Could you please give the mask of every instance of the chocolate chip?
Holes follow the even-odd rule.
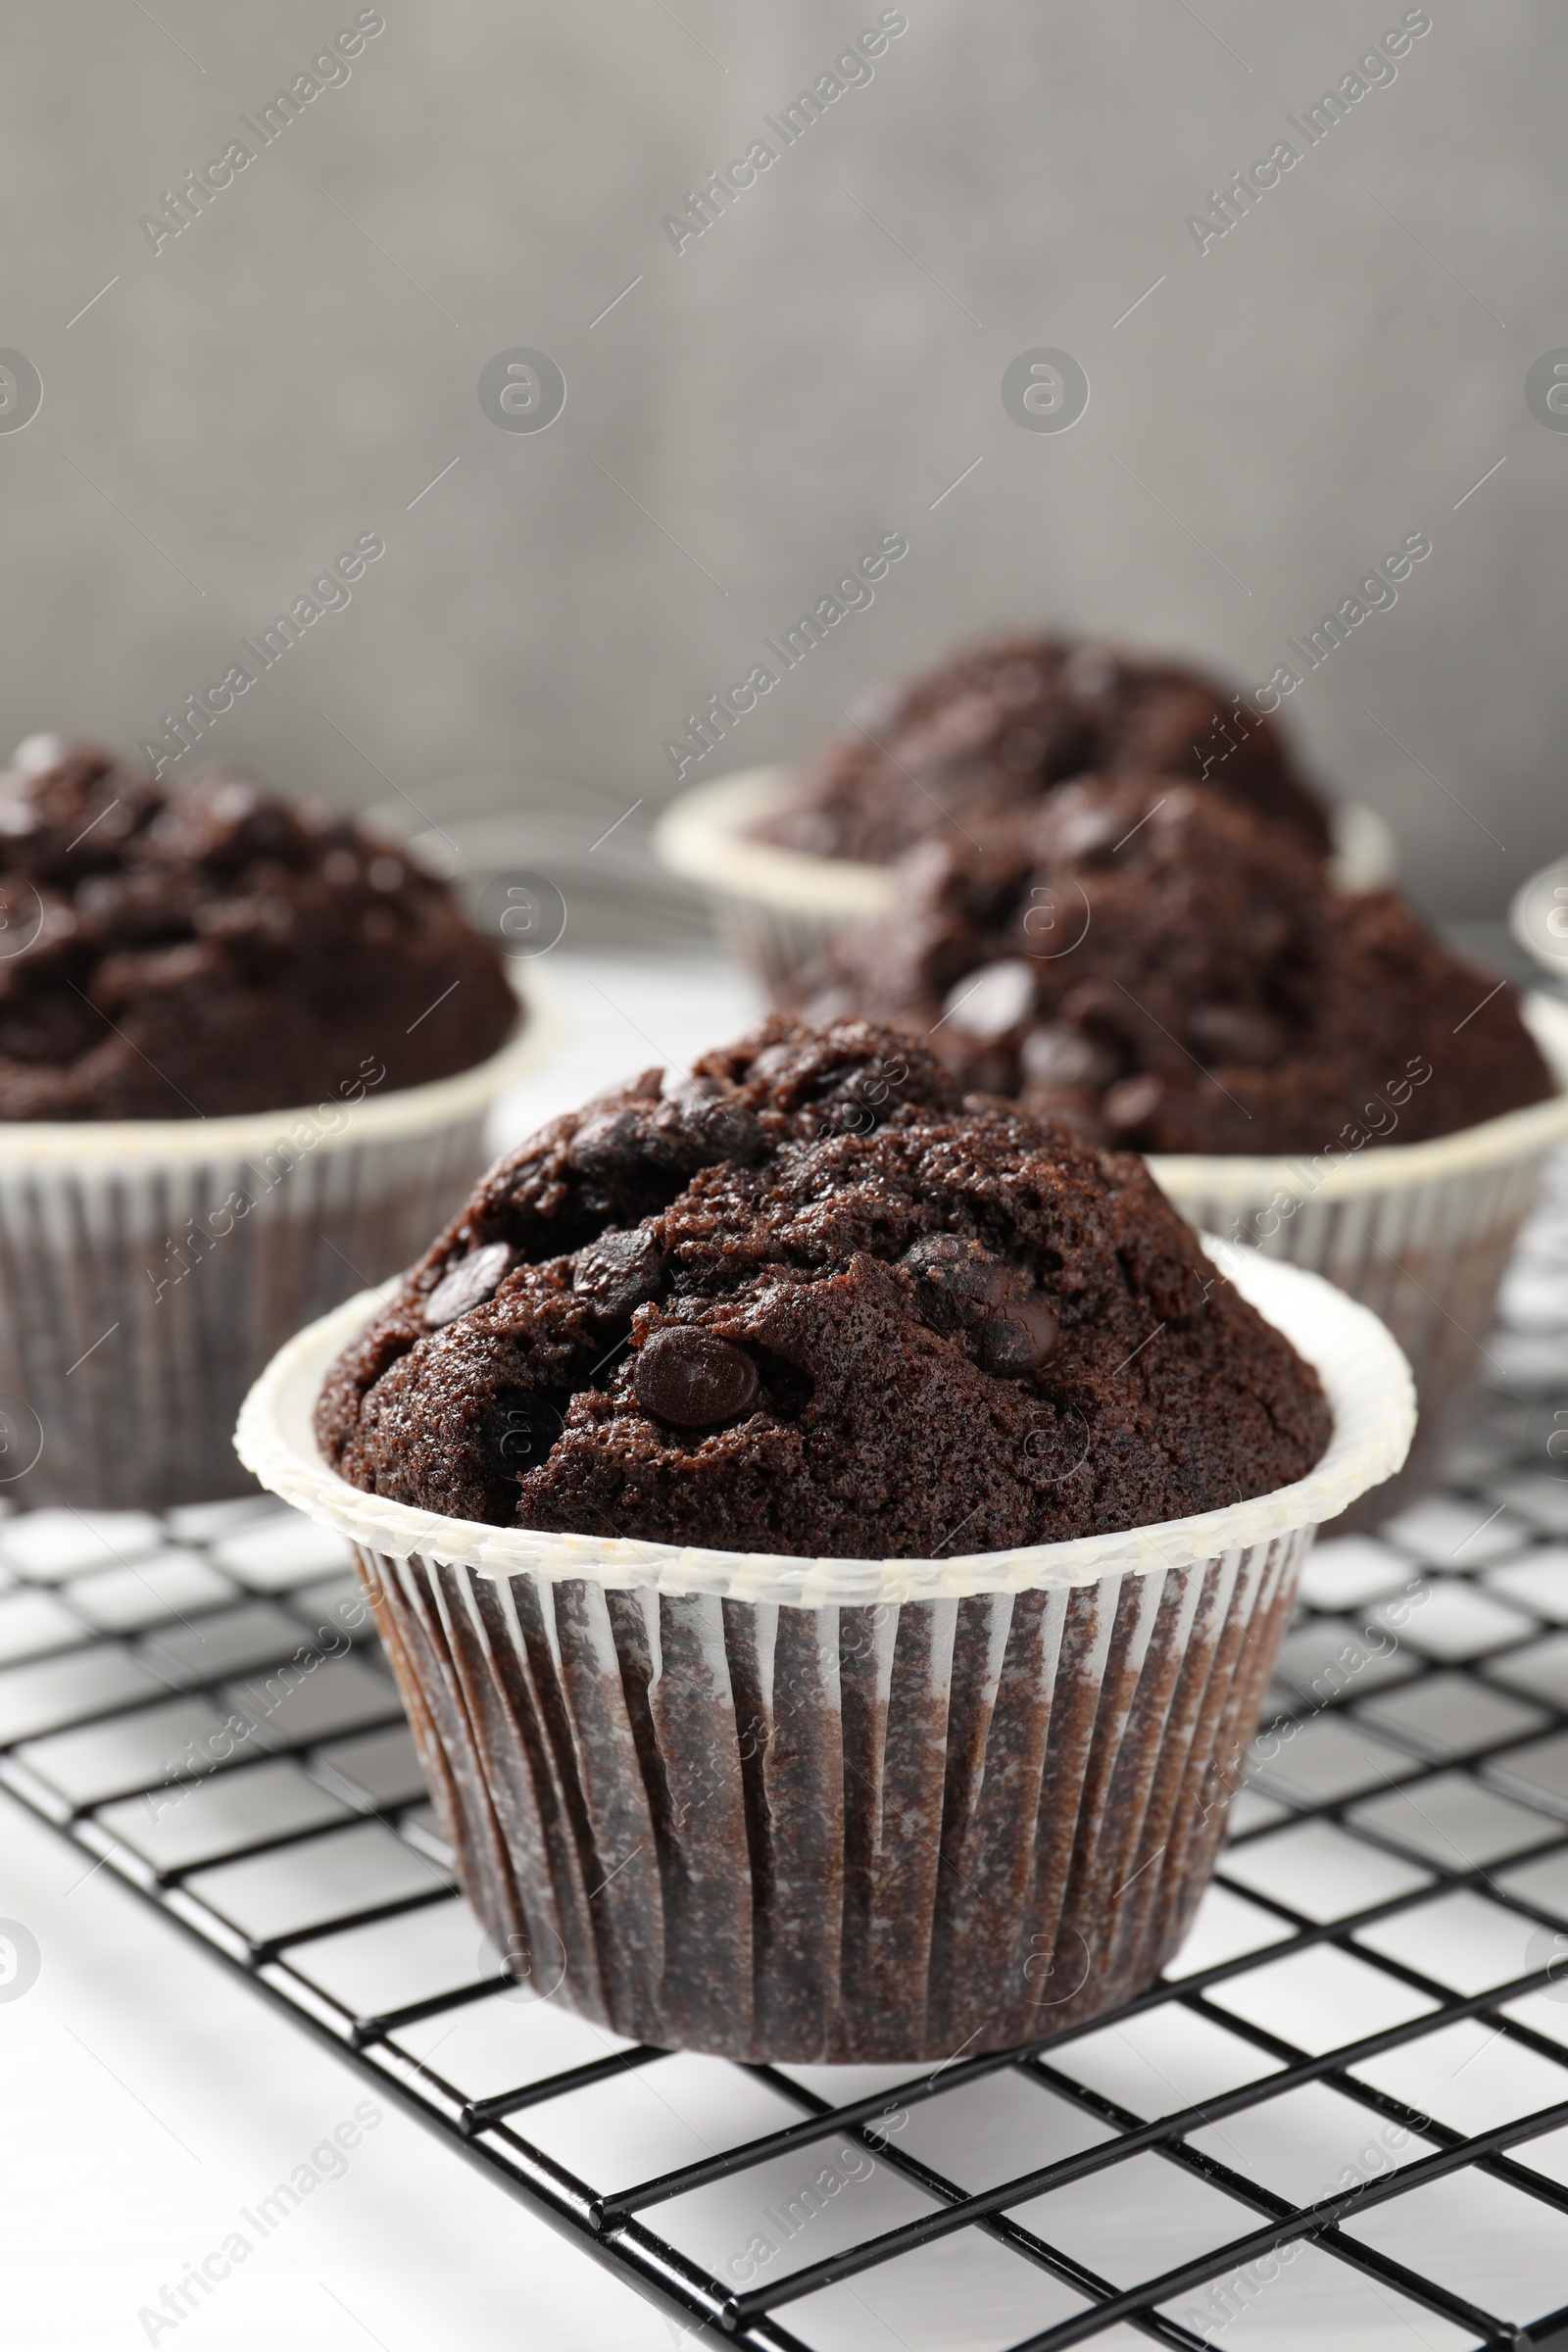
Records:
[[[746,1411],[755,1401],[760,1386],[755,1362],[742,1348],[712,1333],[686,1327],[671,1327],[656,1332],[637,1352],[632,1384],[639,1403],[653,1416],[679,1427],[709,1428]]]
[[[691,1111],[699,1110],[720,1099],[724,1091],[718,1081],[707,1074],[689,1076],[669,1091],[668,1100],[684,1110]]]
[[[987,1318],[976,1333],[976,1356],[983,1370],[1004,1377],[1032,1372],[1044,1364],[1054,1351],[1059,1334],[1055,1316],[1046,1298],[1037,1294],[1008,1298],[1005,1311]]]
[[[762,1152],[761,1131],[754,1114],[742,1103],[730,1098],[694,1100],[682,1094],[666,1102],[645,1102],[600,1113],[580,1126],[565,1150],[571,1168],[600,1181],[646,1175],[650,1169],[665,1174],[691,1174],[701,1167],[728,1158],[756,1159]]]
[[[640,1226],[629,1230],[612,1229],[578,1253],[573,1272],[573,1288],[597,1316],[607,1319],[626,1318],[639,1305],[658,1298],[662,1288],[664,1250],[656,1233]]]
[[[1046,826],[1054,861],[1089,865],[1112,856],[1118,838],[1125,833],[1125,805],[1114,801],[1107,804],[1094,794],[1066,787],[1049,808]]]
[[[1010,1289],[1011,1275],[1004,1261],[987,1254],[978,1243],[951,1235],[923,1237],[906,1252],[901,1263],[930,1283],[949,1300],[986,1305],[998,1304]]]
[[[1151,1121],[1159,1110],[1163,1091],[1160,1079],[1154,1073],[1144,1073],[1121,1080],[1104,1098],[1102,1108],[1106,1124],[1117,1135],[1129,1134]]]
[[[968,1035],[992,1041],[1022,1025],[1034,1008],[1036,980],[1032,966],[1022,958],[1008,958],[992,963],[977,974],[970,972],[953,986],[946,1001],[944,1016]]]
[[[923,1237],[912,1244],[905,1253],[902,1262],[912,1271],[924,1273],[940,1265],[954,1263],[968,1255],[971,1245],[959,1237],[949,1234],[938,1234]]]
[[[1027,1266],[985,1251],[978,1243],[948,1234],[925,1237],[908,1250],[900,1263],[920,1277],[921,1310],[926,1320],[943,1332],[969,1331],[981,1368],[1004,1377],[1035,1371],[1054,1350],[1058,1337],[1057,1320],[1049,1301],[1035,1287]]]
[[[1188,1017],[1188,1035],[1196,1051],[1221,1062],[1267,1065],[1277,1059],[1285,1042],[1280,1024],[1264,1009],[1215,1003],[1196,1006]]]
[[[742,1102],[723,1097],[683,1106],[682,1114],[689,1127],[695,1129],[705,1152],[718,1158],[751,1161],[760,1156],[764,1148],[761,1130],[754,1113]]]
[[[445,1326],[492,1297],[509,1268],[512,1254],[509,1245],[499,1241],[471,1252],[444,1277],[424,1301],[423,1318],[427,1327],[433,1329]]]
[[[647,1122],[645,1114],[628,1108],[600,1114],[580,1125],[566,1148],[567,1164],[579,1172],[601,1176],[635,1170],[641,1163]]]
[[[1025,1082],[1037,1086],[1082,1086],[1099,1089],[1110,1084],[1118,1074],[1120,1065],[1117,1056],[1104,1043],[1071,1026],[1059,1023],[1034,1027],[1023,1039],[1020,1051],[1020,1067]]]

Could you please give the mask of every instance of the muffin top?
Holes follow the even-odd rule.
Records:
[[[996,825],[982,849],[952,827],[902,861],[888,913],[841,937],[819,964],[791,985],[791,1002],[811,1019],[862,1013],[917,1035],[964,1087],[1015,1099],[1028,1110],[1060,1116],[1097,1142],[1169,1152],[1311,1152],[1437,1137],[1546,1097],[1554,1084],[1508,989],[1449,952],[1393,892],[1338,893],[1298,838],[1212,789],[1152,775],[1080,778],[1026,815]]]
[[[552,1124],[502,1161],[327,1377],[317,1409],[317,1437],[330,1464],[360,1489],[463,1519],[679,1544],[810,1556],[942,1558],[1106,1532],[1217,1508],[1299,1480],[1325,1449],[1331,1421],[1315,1372],[1218,1274],[1138,1158],[1104,1152],[1060,1126],[992,1102],[968,1103],[931,1056],[895,1032],[851,1020],[816,1030],[777,1017],[674,1084],[656,1069]]]
[[[450,892],[346,817],[313,802],[288,803],[240,776],[210,775],[174,793],[104,752],[45,735],[24,741],[0,778],[0,1120],[161,1119],[225,1115],[303,1104],[364,1081],[390,1090],[456,1073],[495,1053],[515,1025],[518,1010],[500,956],[467,924]]]
[[[954,818],[981,831],[1000,812],[1027,810],[1063,782],[1090,771],[1127,768],[1207,781],[1226,796],[1266,810],[1321,858],[1330,846],[1324,808],[1296,770],[1278,727],[1213,679],[1173,661],[1153,660],[1105,643],[1015,631],[990,635],[906,679],[877,689],[851,713],[851,727],[829,739],[802,768],[789,807],[756,828],[759,837],[806,854],[886,864],[927,837],[945,837]]]

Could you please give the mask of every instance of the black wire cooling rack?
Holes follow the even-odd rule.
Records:
[[[895,2070],[749,2067],[621,2044],[507,1977],[455,1889],[394,1694],[339,1544],[263,1499],[148,1517],[47,1511],[0,1520],[0,1784],[511,2192],[697,2336],[769,2352],[891,2345],[1036,2352],[1076,2343],[1263,2346],[1568,2345],[1568,1165],[1515,1261],[1482,1394],[1445,1488],[1379,1533],[1318,1547],[1219,1878],[1174,1974],[1119,2014],[1019,2053],[956,2059],[911,2081]]]

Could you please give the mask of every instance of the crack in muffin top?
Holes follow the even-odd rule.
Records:
[[[1315,1371],[1218,1274],[1139,1159],[1099,1150],[1062,1126],[958,1091],[932,1056],[897,1033],[856,1020],[814,1029],[779,1016],[671,1084],[657,1068],[553,1123],[490,1170],[466,1206],[329,1372],[317,1408],[317,1435],[326,1459],[353,1485],[411,1505],[492,1524],[804,1556],[932,1558],[1020,1546],[1169,1520],[1266,1493],[1304,1477],[1326,1449],[1332,1423]]]

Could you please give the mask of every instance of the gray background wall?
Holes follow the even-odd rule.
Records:
[[[356,16],[352,4],[58,1],[11,13],[0,96],[1,335],[42,373],[42,411],[0,442],[1,730],[63,724],[131,747],[362,531],[381,532],[387,555],[213,730],[207,753],[357,803],[474,765],[517,765],[650,802],[672,787],[661,741],[884,529],[906,532],[910,557],[746,722],[736,760],[793,754],[871,676],[993,619],[1036,615],[1203,651],[1250,685],[1404,533],[1429,532],[1434,555],[1287,705],[1323,778],[1393,817],[1412,887],[1437,909],[1484,915],[1530,866],[1564,849],[1568,440],[1527,413],[1526,369],[1568,337],[1562,248],[1568,24],[1554,0],[1431,0],[1432,29],[1233,232],[1200,256],[1184,220],[1405,13],[1398,3],[1152,0],[907,0],[908,31],[712,229],[676,255],[660,220],[878,14],[844,0],[384,0],[385,30],[195,222],[154,255],[137,220]],[[1090,375],[1091,407],[1070,433],[1022,431],[999,396],[1007,361],[1042,344],[1069,350]],[[483,363],[511,346],[543,348],[566,374],[567,407],[548,432],[500,431],[475,397]]]

